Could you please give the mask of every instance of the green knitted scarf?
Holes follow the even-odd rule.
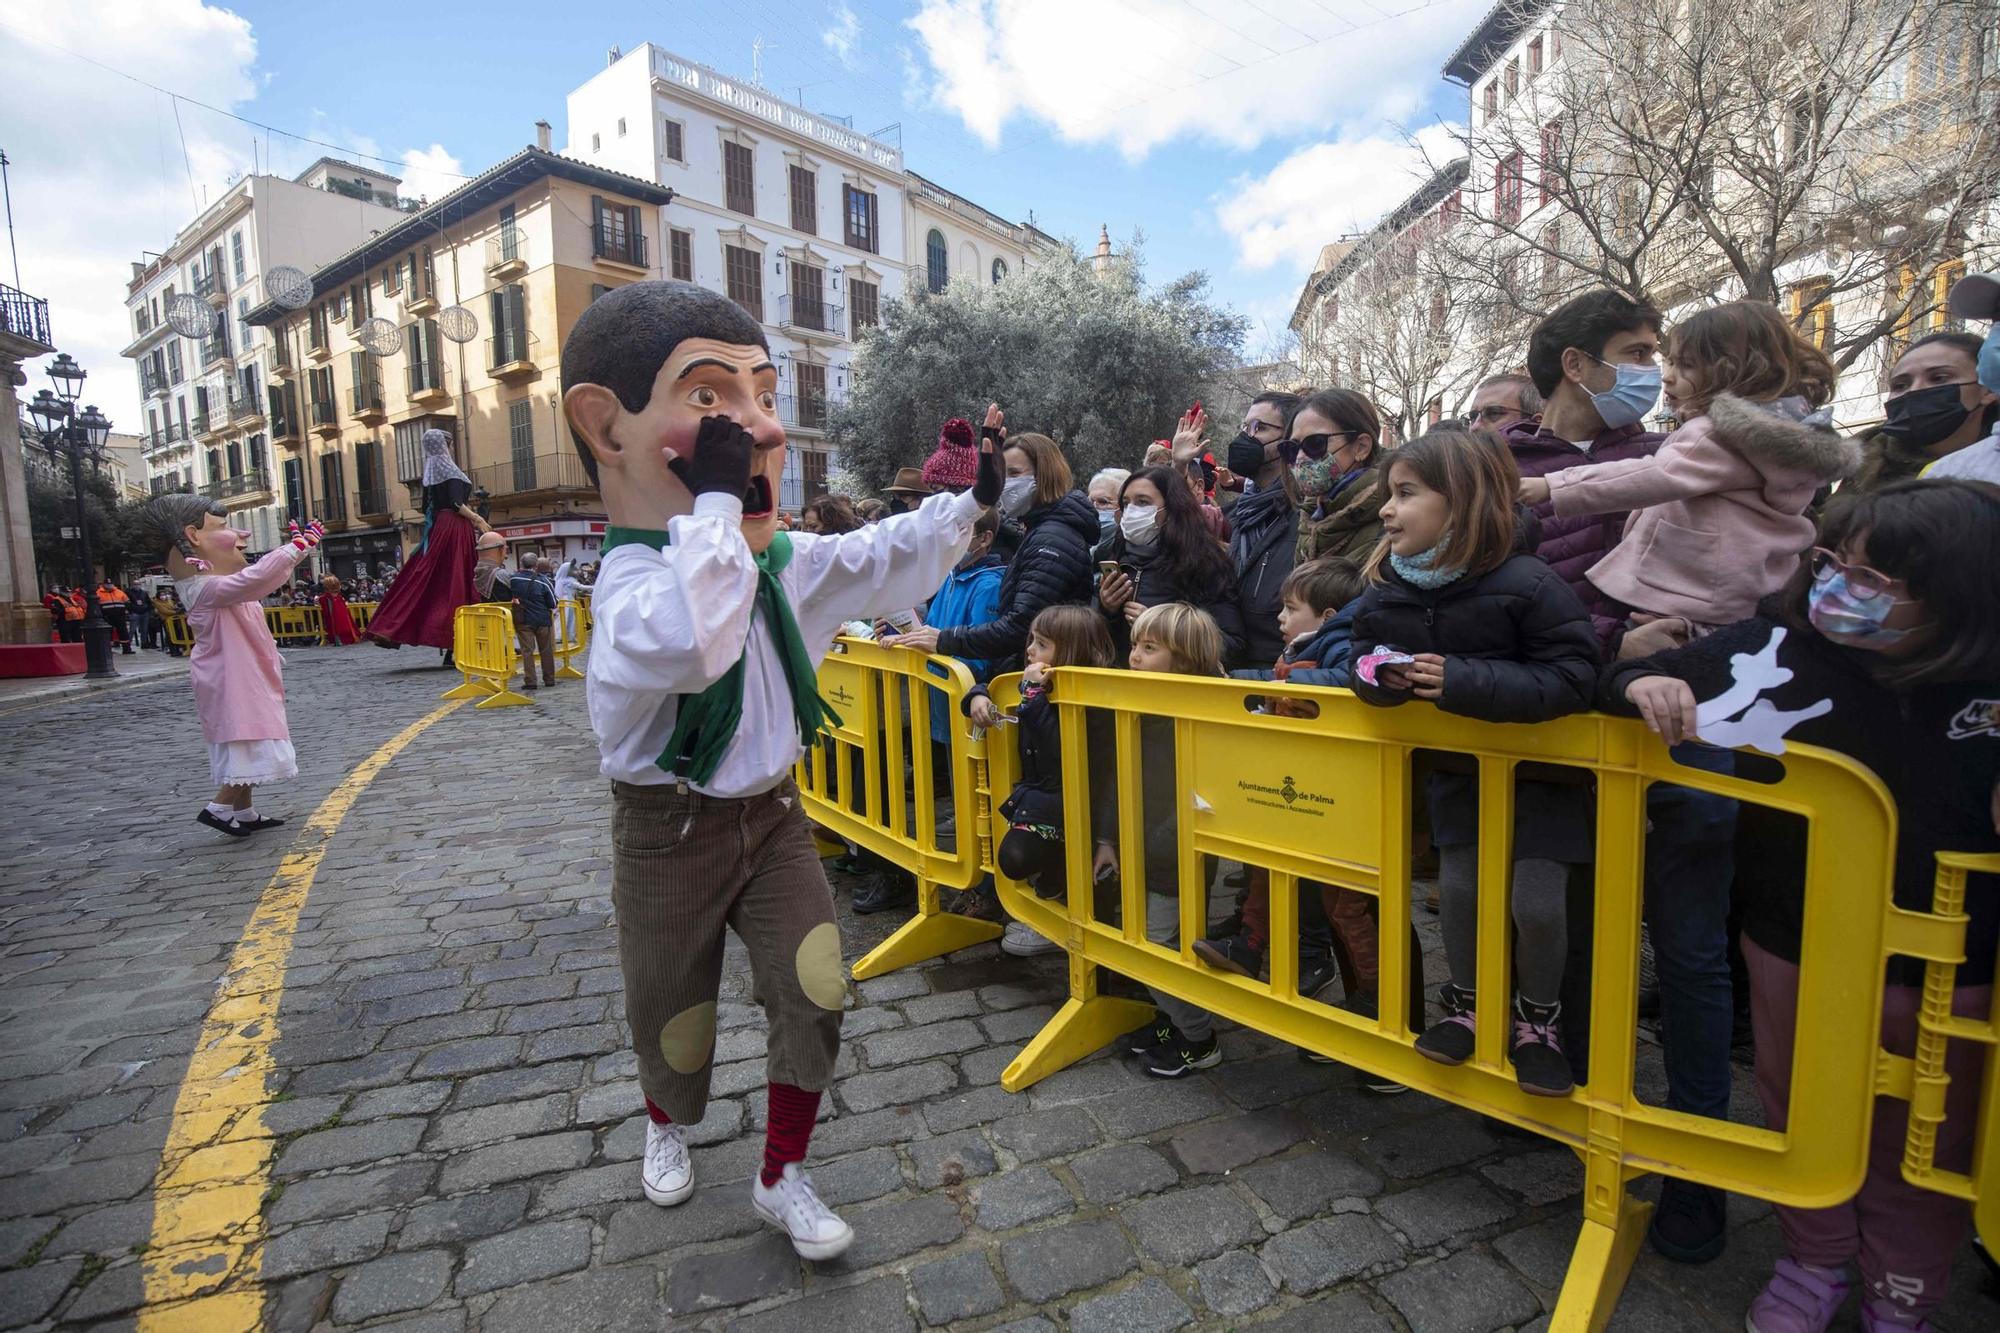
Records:
[[[754,556],[758,571],[755,619],[760,619],[770,627],[793,703],[796,727],[802,743],[809,745],[825,727],[841,725],[841,719],[818,693],[816,671],[779,577],[794,553],[788,534],[779,531],[765,551]],[[720,679],[695,696],[681,696],[675,728],[656,763],[662,770],[699,785],[709,783],[742,724],[745,664],[741,656]],[[607,526],[599,558],[623,544],[645,544],[657,550],[670,546],[670,535],[664,531],[626,528]]]

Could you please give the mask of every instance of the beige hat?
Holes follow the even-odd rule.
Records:
[[[934,488],[924,482],[921,468],[913,467],[904,467],[897,470],[893,484],[882,488],[884,494],[904,494],[922,496],[928,496],[935,493]]]

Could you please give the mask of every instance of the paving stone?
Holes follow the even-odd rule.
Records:
[[[851,1211],[846,1216],[856,1235],[850,1250],[828,1267],[829,1271],[856,1271],[895,1260],[924,1249],[951,1243],[965,1230],[956,1204],[945,1194],[928,1194]]]
[[[1552,1204],[1581,1193],[1583,1183],[1582,1163],[1575,1153],[1566,1149],[1545,1149],[1521,1154],[1483,1165],[1479,1169],[1482,1176],[1533,1206]]]
[[[446,1079],[427,1082],[411,1083],[370,1090],[353,1097],[342,1114],[343,1123],[353,1123],[385,1117],[429,1114],[437,1110],[450,1096],[453,1086]],[[270,1111],[266,1111],[266,1123],[270,1125]]]
[[[355,1263],[372,1257],[385,1249],[392,1215],[384,1212],[358,1217],[294,1227],[271,1238],[264,1246],[259,1270],[264,1281],[275,1281],[310,1271]]]
[[[138,1262],[113,1264],[76,1292],[63,1309],[65,1322],[72,1323],[93,1321],[135,1310],[145,1302],[144,1269]],[[0,1282],[0,1300],[5,1298],[8,1284]],[[58,1261],[63,1266],[78,1264],[78,1259]],[[37,1268],[48,1269],[56,1265],[44,1264]]]
[[[770,1231],[747,1244],[726,1250],[688,1256],[673,1263],[666,1276],[666,1309],[669,1314],[681,1316],[773,1297],[800,1289],[800,1262],[786,1238]]]
[[[0,1283],[0,1327],[14,1328],[37,1321],[52,1309],[82,1268],[82,1260],[71,1258],[9,1271]]]
[[[1450,1167],[1464,1165],[1495,1150],[1499,1142],[1471,1112],[1455,1112],[1395,1125],[1363,1141],[1366,1152],[1378,1162],[1389,1176],[1398,1179],[1416,1179]]]
[[[1300,1118],[1284,1110],[1264,1110],[1194,1126],[1174,1136],[1170,1148],[1192,1175],[1223,1174],[1285,1149],[1307,1136],[1307,1126]]]
[[[267,1222],[274,1227],[310,1220],[396,1206],[413,1201],[427,1192],[437,1167],[430,1162],[415,1162],[350,1174],[319,1176],[287,1182],[281,1196],[266,1205]]]
[[[1264,1245],[1261,1256],[1289,1292],[1308,1294],[1353,1277],[1375,1267],[1399,1260],[1404,1252],[1398,1241],[1372,1218],[1362,1215],[1350,1215],[1310,1222],[1275,1237]]]
[[[424,1054],[412,1070],[413,1078],[454,1077],[494,1070],[509,1069],[520,1062],[524,1039],[516,1035],[499,1035],[449,1043]]]
[[[972,1089],[932,1100],[921,1109],[926,1126],[934,1134],[944,1134],[976,1125],[988,1124],[1026,1109],[1029,1103],[1023,1095],[1009,1093],[995,1085]]]
[[[1024,1163],[1073,1154],[1098,1142],[1097,1124],[1082,1106],[1065,1106],[1013,1116],[992,1125],[991,1130],[995,1142]]]
[[[70,1254],[121,1255],[135,1245],[150,1241],[154,1208],[151,1198],[142,1198],[136,1201],[93,1210],[71,1219],[43,1250],[42,1257],[49,1258]],[[32,1230],[36,1237],[46,1234],[55,1224],[48,1219],[33,1219]]]
[[[1261,1239],[1265,1233],[1254,1211],[1223,1184],[1180,1190],[1122,1208],[1121,1216],[1146,1254],[1164,1264],[1181,1268],[1234,1246]]]
[[[1072,1333],[1168,1333],[1193,1321],[1193,1314],[1175,1292],[1159,1277],[1148,1277],[1122,1291],[1085,1300],[1070,1309],[1068,1326]]]
[[[1290,1108],[1306,1120],[1317,1139],[1338,1146],[1348,1146],[1351,1139],[1367,1134],[1383,1126],[1402,1122],[1421,1115],[1418,1106],[1427,1103],[1437,1108],[1444,1105],[1420,1093],[1385,1096],[1364,1092],[1350,1082],[1292,1103]]]
[[[1057,1326],[1047,1318],[1040,1316],[1032,1316],[1021,1320],[1013,1321],[989,1329],[986,1333],[1057,1333]]]
[[[838,1097],[850,1112],[861,1113],[887,1107],[921,1103],[956,1086],[958,1079],[956,1072],[942,1061],[932,1061],[878,1072],[860,1074],[846,1079],[838,1085]]]
[[[964,1083],[974,1087],[996,1085],[1003,1074],[1019,1053],[1016,1047],[999,1047],[966,1052],[959,1058],[959,1071]],[[1025,1100],[1027,1094],[1016,1094]]]
[[[427,991],[456,987],[461,984],[463,974],[457,967],[409,972],[390,972],[359,981],[347,987],[344,998],[350,1002],[361,1002],[390,998]]]
[[[481,1333],[555,1333],[559,1330],[588,1330],[592,1333],[652,1333],[662,1326],[656,1269],[649,1265],[627,1268],[599,1268],[581,1276],[557,1282],[520,1287],[503,1292],[481,1318]]]
[[[591,1222],[581,1218],[538,1224],[468,1244],[454,1289],[457,1295],[466,1296],[563,1274],[585,1266],[590,1260],[592,1237]]]
[[[369,1333],[463,1333],[467,1316],[465,1310],[444,1310],[369,1326]],[[306,1327],[306,1319],[292,1320],[283,1319],[281,1310],[280,1317],[272,1320],[269,1326],[275,1329]]]
[[[568,1099],[558,1094],[523,1102],[504,1103],[445,1114],[434,1118],[422,1142],[424,1149],[450,1151],[496,1141],[536,1135],[553,1130],[567,1123],[569,1118]]]
[[[1103,1285],[1137,1266],[1137,1260],[1119,1227],[1108,1219],[1064,1224],[1011,1239],[1001,1245],[1001,1261],[1009,1282],[1020,1295],[1031,1302],[1041,1303],[1083,1288]]]
[[[502,1015],[499,1011],[487,1009],[467,1009],[459,1012],[403,1023],[391,1028],[381,1037],[380,1050],[393,1051],[438,1045],[492,1035],[498,1028]]]
[[[1040,1031],[1054,1015],[1053,1007],[1045,1005],[1034,1005],[998,1014],[989,1014],[980,1020],[980,1024],[990,1041],[1003,1045],[1023,1043]]]
[[[863,1039],[859,1046],[869,1068],[881,1068],[970,1050],[986,1044],[984,1035],[974,1023],[966,1020],[953,1020],[914,1028],[895,1029]]]
[[[836,1206],[866,1201],[902,1188],[904,1183],[901,1167],[894,1150],[890,1148],[878,1148],[828,1162],[812,1165],[810,1174],[816,1189],[825,1203]]]
[[[1339,1199],[1376,1196],[1384,1185],[1379,1177],[1345,1154],[1316,1147],[1283,1158],[1262,1162],[1236,1173],[1236,1178],[1245,1183],[1279,1217],[1288,1223],[1325,1212]]]
[[[1193,1272],[1203,1303],[1214,1313],[1225,1316],[1241,1316],[1263,1308],[1275,1296],[1275,1289],[1263,1265],[1252,1252],[1244,1250],[1230,1250],[1194,1266]]]
[[[1223,1093],[1230,1101],[1247,1110],[1257,1110],[1318,1093],[1340,1076],[1329,1067],[1300,1060],[1295,1054],[1288,1053],[1262,1059],[1231,1062],[1224,1067],[1223,1076],[1217,1079]]]
[[[1415,1188],[1381,1198],[1376,1203],[1376,1212],[1403,1233],[1415,1247],[1424,1247],[1500,1221],[1514,1214],[1514,1205],[1470,1175],[1451,1175]]]
[[[1492,1248],[1535,1284],[1551,1292],[1558,1291],[1567,1272],[1581,1226],[1581,1216],[1571,1213],[1499,1235],[1492,1240]]]
[[[763,1224],[752,1209],[747,1187],[717,1184],[701,1189],[686,1202],[666,1210],[649,1202],[639,1202],[620,1209],[608,1220],[602,1260],[608,1264],[655,1254],[687,1245],[747,1234]]]
[[[922,1189],[935,1189],[992,1173],[997,1165],[990,1146],[978,1129],[968,1129],[954,1133],[910,1144],[907,1150],[915,1170],[916,1184]]]
[[[952,992],[915,997],[902,1003],[900,1007],[908,1026],[918,1026],[951,1019],[974,1017],[981,1013],[976,994],[965,991]]]
[[[1536,1297],[1496,1260],[1474,1249],[1460,1252],[1439,1263],[1410,1268],[1382,1280],[1376,1289],[1402,1313],[1413,1333],[1479,1333],[1532,1318],[1542,1309]]]
[[[446,1160],[440,1174],[439,1187],[442,1193],[457,1193],[557,1171],[572,1170],[588,1163],[594,1149],[594,1137],[586,1131],[573,1131],[489,1146],[461,1153]]]
[[[549,1030],[594,1024],[605,1018],[606,1002],[601,996],[584,998],[525,1005],[514,1009],[503,1022],[502,1031],[509,1033],[536,1033]]]
[[[503,1102],[518,1101],[553,1092],[573,1092],[585,1083],[581,1061],[564,1060],[523,1068],[502,1069],[463,1080],[452,1105],[458,1109]]]
[[[1330,1329],[1343,1333],[1395,1333],[1394,1327],[1388,1319],[1369,1305],[1365,1298],[1355,1291],[1343,1291],[1309,1301],[1269,1321],[1255,1325],[1256,1333],[1327,1333]]]
[[[894,1107],[856,1115],[838,1116],[817,1128],[812,1136],[815,1154],[830,1157],[879,1146],[899,1143],[923,1137],[927,1132],[920,1116],[911,1107]]]
[[[499,1189],[489,1189],[456,1198],[426,1202],[410,1210],[397,1237],[398,1249],[416,1249],[460,1243],[505,1231],[519,1223],[527,1208],[529,1187],[522,1185]]]
[[[933,1325],[943,1325],[992,1313],[1005,1305],[1006,1299],[984,1252],[969,1252],[914,1268],[909,1275],[924,1322]]]
[[[930,986],[923,972],[915,969],[906,969],[857,983],[855,988],[862,1000],[872,1005],[929,994]]]
[[[730,1322],[730,1333],[845,1333],[849,1330],[870,1333],[893,1333],[914,1329],[915,1324],[909,1312],[907,1294],[900,1278],[884,1277],[860,1285],[821,1291],[803,1299]]]
[[[405,1118],[380,1120],[354,1126],[342,1126],[306,1134],[292,1141],[281,1151],[272,1173],[281,1176],[320,1171],[336,1167],[376,1162],[414,1152],[427,1122],[420,1119]]]
[[[1228,1112],[1231,1108],[1206,1081],[1184,1079],[1164,1084],[1154,1081],[1091,1102],[1088,1107],[1110,1140],[1137,1139],[1170,1127],[1202,1120]]]
[[[973,1188],[977,1224],[988,1231],[1003,1231],[1072,1210],[1075,1204],[1069,1190],[1043,1167],[1031,1167],[988,1178]]]
[[[520,976],[496,981],[487,985],[481,993],[481,1004],[488,1006],[515,1005],[567,999],[574,995],[578,982],[576,974],[525,974]]]
[[[332,1306],[333,1319],[341,1323],[356,1323],[382,1315],[420,1309],[443,1295],[455,1261],[449,1253],[435,1250],[395,1255],[373,1261],[350,1271],[339,1283]]]
[[[1149,1084],[1154,1087],[1163,1086],[1147,1079],[1118,1058],[1100,1058],[1057,1071],[1032,1086],[1026,1091],[1036,1107],[1050,1107],[1094,1099]]]
[[[0,1267],[11,1268],[56,1227],[57,1219],[36,1217],[16,1219],[0,1224]],[[143,1211],[150,1227],[151,1204],[147,1200],[137,1204],[120,1206],[127,1209]]]
[[[606,1023],[541,1031],[530,1037],[525,1058],[530,1064],[578,1056],[594,1056],[624,1048],[629,1042],[628,1032],[621,1023]]]
[[[1077,1158],[1068,1166],[1083,1188],[1086,1201],[1098,1205],[1107,1205],[1170,1187],[1180,1181],[1176,1169],[1164,1156],[1143,1144],[1113,1144]]]

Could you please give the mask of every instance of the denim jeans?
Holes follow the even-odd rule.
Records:
[[[1662,1041],[1670,1109],[1720,1119],[1728,1119],[1731,1088],[1730,1054],[1733,1014],[1727,923],[1734,866],[1733,848],[1738,804],[1734,799],[1661,782],[1649,790],[1646,848],[1645,914],[1655,955],[1661,995]],[[1684,766],[1722,774],[1734,773],[1734,753],[1688,742],[1670,752]]]

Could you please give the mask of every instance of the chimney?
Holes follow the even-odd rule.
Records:
[[[607,66],[615,64],[622,56],[622,50],[617,46],[611,46],[607,53]]]
[[[548,120],[542,119],[535,122],[537,148],[543,151],[550,151],[552,146],[552,128]]]

